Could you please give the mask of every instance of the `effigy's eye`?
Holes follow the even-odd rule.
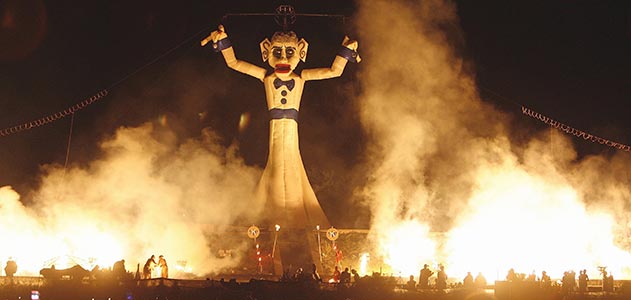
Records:
[[[282,48],[278,47],[274,47],[272,51],[272,55],[276,58],[278,59],[282,57]]]
[[[289,58],[293,57],[295,53],[295,49],[293,47],[289,47],[285,49],[286,53],[286,57]]]

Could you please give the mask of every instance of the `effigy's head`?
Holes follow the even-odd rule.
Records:
[[[307,52],[308,44],[303,38],[299,39],[294,32],[290,31],[291,32],[277,32],[272,36],[271,41],[267,38],[260,43],[261,52],[263,61],[268,61],[269,65],[274,69],[276,73],[283,74],[288,74],[296,68],[300,60],[305,61]]]

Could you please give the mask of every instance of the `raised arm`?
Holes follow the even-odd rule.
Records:
[[[357,52],[358,43],[354,40],[351,40],[347,37],[345,37],[342,43],[342,47],[336,56],[330,68],[321,68],[307,69],[303,70],[301,76],[305,81],[312,80],[318,80],[332,78],[341,76],[348,61],[355,62],[360,62],[361,59]]]
[[[212,42],[213,51],[217,52],[221,51],[228,67],[237,71],[251,76],[257,78],[262,81],[266,73],[265,69],[245,61],[239,60],[236,57],[233,48],[226,32],[224,29],[223,25],[219,25],[217,30],[212,32],[208,37],[201,41],[201,46],[205,46],[208,42]]]

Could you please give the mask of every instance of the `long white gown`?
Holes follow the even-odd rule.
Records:
[[[320,205],[308,179],[302,160],[299,148],[298,121],[295,117],[299,109],[304,83],[300,76],[292,73],[293,85],[290,90],[288,86],[284,85],[276,88],[272,82],[278,78],[274,73],[264,77],[268,108],[276,112],[276,117],[271,119],[269,123],[269,152],[266,167],[258,184],[257,193],[258,200],[265,204],[267,220],[286,228],[314,229],[317,224],[322,228],[329,228],[330,224]]]

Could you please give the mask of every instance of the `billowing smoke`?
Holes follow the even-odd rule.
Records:
[[[467,271],[503,278],[510,267],[525,273],[546,270],[555,277],[566,270],[588,269],[592,276],[598,276],[597,266],[604,266],[620,275],[627,276],[631,261],[629,253],[619,248],[628,227],[628,217],[621,213],[629,204],[629,158],[623,154],[612,158],[590,157],[578,161],[568,137],[546,132],[531,136],[531,141],[513,141],[508,133],[508,116],[480,100],[466,62],[456,55],[462,41],[455,4],[450,1],[432,0],[428,1],[359,1],[360,49],[364,58],[363,72],[360,77],[364,92],[359,98],[362,124],[370,138],[366,160],[371,166],[364,194],[372,209],[372,231],[379,253],[395,272],[405,276],[417,273],[424,263],[447,265],[448,275],[461,279]]]
[[[217,136],[211,129],[205,129],[200,137],[181,142],[168,127],[146,123],[137,127],[121,128],[100,144],[102,156],[86,165],[64,168],[58,165],[45,165],[40,188],[34,193],[32,206],[24,207],[19,200],[19,195],[9,187],[0,188],[0,229],[4,241],[0,251],[0,257],[14,257],[18,262],[20,274],[31,274],[57,258],[78,258],[73,262],[108,267],[115,261],[125,258],[128,271],[136,271],[136,263],[143,264],[152,254],[165,256],[170,266],[170,274],[176,278],[179,272],[201,275],[219,271],[239,262],[239,257],[219,258],[210,248],[212,233],[238,222],[239,218],[251,219],[260,208],[248,201],[260,175],[260,169],[246,166],[238,154],[238,148],[233,145],[227,148],[221,147]],[[235,255],[244,251],[234,251]]]

